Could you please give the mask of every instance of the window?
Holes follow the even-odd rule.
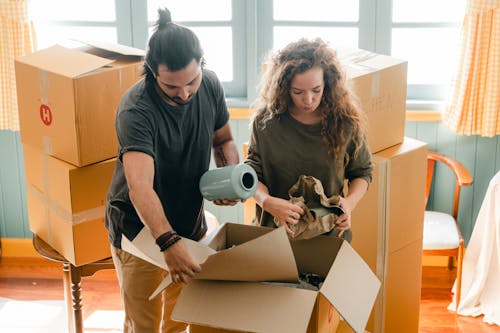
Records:
[[[307,7],[304,1],[294,0],[278,0],[268,1],[262,0],[262,10],[257,13],[269,13],[261,16],[261,23],[274,39],[263,48],[278,48],[300,36],[309,37],[317,36],[323,38],[336,48],[360,48],[408,60],[408,107],[421,109],[430,108],[440,108],[448,93],[448,88],[453,74],[459,38],[459,24],[462,20],[465,5],[464,0],[423,0],[419,1],[411,0],[307,0]]]
[[[335,47],[343,47],[358,48],[359,22],[359,1],[355,0],[339,0],[335,1],[313,0],[307,1],[308,5],[304,6],[304,1],[298,0],[274,0],[272,4],[273,22],[273,49],[278,49],[293,41],[297,40],[297,36],[302,36],[308,38],[320,37]]]
[[[174,21],[192,28],[198,35],[204,48],[207,67],[215,71],[223,83],[230,105],[237,106],[246,106],[255,99],[261,64],[269,50],[279,48],[300,37],[321,37],[337,48],[360,48],[408,60],[408,107],[421,109],[438,107],[446,98],[451,77],[453,73],[456,50],[459,38],[459,26],[464,12],[464,0],[298,0],[172,0],[167,2],[160,0],[137,1],[131,0],[32,0],[32,10],[40,39],[39,46],[45,47],[61,39],[71,38],[88,40],[95,39],[120,43],[144,49],[157,17],[157,8],[168,4]]]
[[[69,47],[79,44],[74,40],[98,40],[116,43],[117,39],[116,10],[114,0],[88,0],[84,1],[66,0],[34,0],[29,2],[29,9],[34,22],[37,36],[38,45],[38,49],[45,48],[58,43]]]
[[[242,47],[233,47],[238,44],[237,40],[243,40],[242,36],[237,36],[242,27],[235,28],[237,22],[242,21],[234,19],[240,16],[233,9],[232,0],[217,0],[213,1],[199,0],[174,0],[168,2],[168,7],[172,14],[173,21],[191,28],[199,38],[205,53],[206,66],[216,72],[219,78],[225,85],[225,91],[228,96],[245,96],[245,82],[244,64],[242,60]],[[147,0],[148,24],[148,39],[154,31],[153,26],[158,17],[157,9],[165,6],[165,1],[159,0]]]
[[[428,101],[434,101],[445,100],[456,64],[459,39],[459,24],[464,13],[464,0],[422,0],[418,1],[408,0],[396,0],[392,5],[391,35],[389,36],[391,44],[390,54],[396,57],[408,60],[408,100],[419,101],[421,105]]]

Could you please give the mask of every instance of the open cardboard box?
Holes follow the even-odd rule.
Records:
[[[381,283],[366,264],[347,242],[339,238],[321,236],[308,240],[290,241],[283,228],[276,229],[229,223],[224,223],[202,243],[186,242],[191,252],[202,267],[202,271],[183,288],[172,314],[172,320],[210,327],[247,332],[319,332],[326,322],[332,319],[332,312],[328,313],[331,304],[355,332],[363,332]],[[270,282],[298,282],[298,272],[314,273],[326,278],[319,291],[315,291],[295,288],[287,284]],[[137,249],[143,252],[154,252],[154,239],[149,241],[134,240]],[[151,297],[155,297],[170,281],[168,277]],[[317,316],[325,310],[317,305],[327,303],[327,315]],[[328,332],[336,331],[336,326],[328,325]],[[123,248],[130,252],[132,242]],[[206,255],[198,255],[203,247]],[[155,255],[151,254],[143,257],[152,259]]]

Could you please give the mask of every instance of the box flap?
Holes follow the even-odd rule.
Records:
[[[339,60],[343,67],[345,68],[347,77],[352,78],[393,66],[403,63],[406,63],[407,61],[361,49],[357,49],[351,50],[345,49],[338,51]]]
[[[278,228],[270,232],[240,245],[234,246],[228,249],[220,251],[208,257],[206,261],[201,265],[202,271],[196,275],[196,279],[226,280],[233,281],[279,281],[298,282],[298,272],[291,246],[284,228]]]
[[[110,51],[116,53],[127,56],[132,56],[145,57],[145,51],[140,49],[128,46],[100,41],[78,40],[79,41],[90,46],[104,50]]]
[[[317,292],[313,291],[248,282],[230,282],[199,280],[194,280],[184,287],[177,301],[171,316],[173,320],[225,329],[249,332],[273,332],[302,333],[306,332],[312,311],[316,302]]]
[[[125,237],[122,237],[121,246],[123,250],[166,270],[169,270],[164,260],[163,254],[159,249],[149,229],[145,227],[138,234],[132,242]],[[193,259],[198,263],[204,262],[209,255],[215,253],[216,251],[198,242],[183,237],[186,246]]]
[[[70,49],[57,45],[17,58],[16,61],[36,67],[46,71],[51,72],[68,77],[73,78],[85,73],[92,71],[113,62],[113,60],[107,59],[76,50]]]
[[[277,281],[298,282],[298,272],[291,246],[284,228],[278,228],[259,237],[237,246],[217,252],[203,244],[187,240],[186,244],[193,258],[201,265],[202,271],[196,275],[194,279],[244,281]],[[145,227],[132,243],[122,236],[122,249],[166,269],[166,265],[161,263],[163,258],[149,231],[143,233]],[[171,279],[168,275],[151,295],[150,299],[154,298],[171,283]]]
[[[330,302],[355,332],[364,332],[365,327],[380,287],[380,282],[364,261],[347,242],[343,242],[334,262],[322,286],[320,291]]]
[[[341,63],[345,65],[348,64],[360,63],[371,58],[378,56],[378,54],[367,50],[361,49],[338,49],[337,52],[338,58]]]

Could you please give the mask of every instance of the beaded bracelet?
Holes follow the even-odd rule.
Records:
[[[181,237],[176,234],[176,235],[172,237],[160,246],[160,251],[162,252],[166,250],[173,245],[178,241],[181,240]]]
[[[178,234],[173,230],[171,230],[162,234],[157,238],[156,239],[156,244],[160,247],[174,236]]]

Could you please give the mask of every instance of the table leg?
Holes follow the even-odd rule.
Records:
[[[63,262],[63,278],[64,298],[66,303],[66,307],[68,324],[68,333],[75,333],[74,319],[73,312],[73,306],[71,288],[70,263],[66,262]]]
[[[83,322],[82,309],[81,286],[81,273],[80,268],[70,264],[71,289],[71,295],[73,315],[74,325],[74,333],[83,333]]]

